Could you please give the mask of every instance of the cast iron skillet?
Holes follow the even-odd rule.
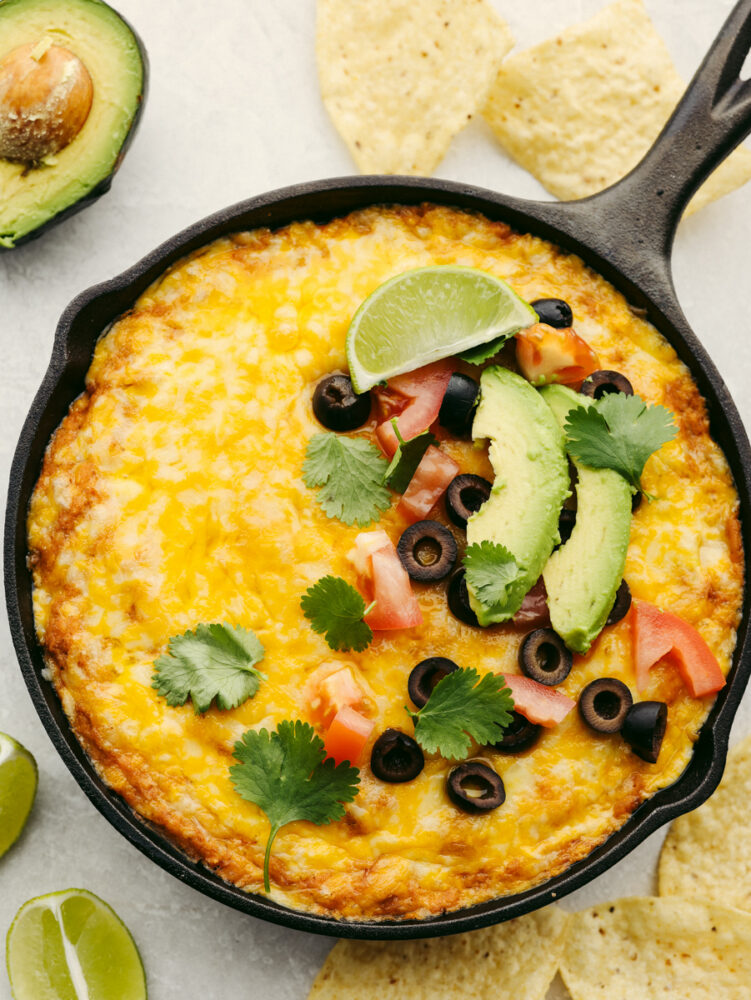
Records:
[[[73,734],[51,685],[43,677],[43,656],[34,636],[30,575],[26,563],[26,511],[49,438],[84,385],[84,379],[98,335],[174,262],[217,237],[262,226],[279,227],[303,218],[324,221],[365,206],[382,203],[418,204],[426,201],[478,211],[574,251],[615,285],[666,336],[691,371],[708,406],[712,435],[726,453],[738,490],[745,552],[751,551],[751,451],[739,415],[720,376],[689,327],[676,299],[671,277],[670,253],[677,221],[689,198],[711,171],[751,130],[751,82],[742,82],[738,76],[751,43],[751,0],[741,0],[734,9],[672,118],[644,160],[620,183],[595,197],[568,204],[527,202],[456,183],[397,177],[343,178],[301,185],[266,194],[227,209],[187,229],[119,277],[84,292],[68,306],[58,326],[51,363],[22,431],[11,470],[5,532],[5,584],[11,631],[24,678],[41,719],[62,758],[91,801],[115,827],[152,860],[199,891],[243,911],[297,929],[344,937],[393,939],[437,936],[476,928],[527,913],[579,887],[609,868],[663,823],[699,805],[714,791],[723,771],[731,723],[751,670],[748,590],[731,673],[703,727],[690,764],[678,781],[643,804],[623,827],[585,859],[544,884],[515,895],[421,921],[406,920],[346,922],[294,911],[225,883],[208,869],[192,860],[137,815],[102,781]]]

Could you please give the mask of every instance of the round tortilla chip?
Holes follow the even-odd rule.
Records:
[[[748,1000],[751,995],[751,916],[737,910],[675,898],[631,898],[595,907],[575,915],[570,922],[560,973],[573,1000],[663,1000],[668,997],[684,1000]]]
[[[309,994],[309,1000],[424,1000],[488,1000],[543,1000],[556,973],[566,937],[567,914],[552,906],[500,925],[450,937],[402,942],[371,942],[342,940],[333,948],[318,975]]]
[[[710,799],[696,810],[675,820],[664,843],[659,864],[659,892],[661,896],[677,895],[718,903],[751,912],[751,736],[730,752],[722,781]]]
[[[329,0],[318,0],[316,50],[320,85],[325,106],[362,173],[430,174],[440,161],[453,138],[483,106],[500,63],[514,43],[509,28],[486,0]]]

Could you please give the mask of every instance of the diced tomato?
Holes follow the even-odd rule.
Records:
[[[412,591],[410,579],[399,558],[393,544],[386,545],[371,554],[373,598],[376,606],[365,616],[365,620],[370,627],[377,630],[390,630],[410,627],[422,624],[422,612],[415,596]]]
[[[513,626],[531,629],[535,629],[550,626],[550,617],[546,590],[543,578],[541,576],[535,585],[525,596],[520,608],[514,615],[512,620]]]
[[[349,707],[343,707],[335,716],[324,738],[324,745],[326,756],[334,759],[337,764],[347,761],[353,765],[359,762],[363,749],[371,734],[375,723]]]
[[[600,368],[598,357],[585,341],[574,332],[573,328],[558,329],[539,323],[516,334],[516,358],[522,374],[535,386],[555,382],[577,387],[589,375]]]
[[[354,567],[360,577],[364,579],[372,579],[371,555],[375,551],[391,544],[388,534],[382,529],[359,533],[356,537],[353,548],[347,554],[347,558]]]
[[[454,367],[449,360],[441,360],[411,372],[391,378],[385,389],[376,387],[375,391],[383,421],[376,429],[376,437],[383,452],[391,459],[397,449],[398,441],[390,420],[396,416],[399,432],[405,441],[413,438],[429,428],[437,418]]]
[[[561,722],[575,706],[576,702],[560,692],[522,675],[503,674],[504,678],[514,700],[514,709],[532,722],[550,728]]]
[[[399,503],[399,509],[414,522],[424,518],[441,497],[450,483],[459,474],[459,467],[453,459],[438,448],[431,445],[427,449]]]
[[[641,692],[647,687],[649,670],[655,663],[666,657],[674,663],[692,697],[700,697],[717,692],[725,685],[725,678],[717,661],[705,641],[695,628],[676,615],[664,611],[644,601],[632,601],[631,619],[633,634],[637,690]]]
[[[362,707],[365,693],[355,679],[350,668],[339,661],[328,661],[321,664],[310,676],[304,689],[304,700],[312,719],[322,725],[328,726],[339,712],[345,708]]]
[[[373,629],[386,630],[409,627],[422,624],[422,613],[412,590],[410,579],[399,558],[395,548],[385,531],[379,530],[371,532],[362,532],[356,537],[354,546],[348,554],[348,558],[357,571],[368,603],[375,601],[375,607],[365,616],[365,620]]]

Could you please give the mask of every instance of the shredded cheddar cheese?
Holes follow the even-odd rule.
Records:
[[[576,330],[599,355],[602,367],[622,371],[644,399],[673,410],[680,433],[647,462],[643,486],[658,499],[641,505],[633,520],[625,577],[634,595],[673,610],[699,629],[726,673],[730,666],[742,595],[743,562],[734,485],[721,449],[709,438],[704,402],[672,348],[609,284],[572,255],[481,217],[443,207],[371,208],[321,226],[308,222],[221,240],[178,264],[153,285],[98,343],[83,392],[50,443],[27,521],[37,630],[53,681],[76,733],[105,780],[141,814],[229,881],[252,891],[260,890],[267,819],[233,791],[229,776],[233,745],[247,727],[272,728],[283,719],[315,721],[305,695],[307,681],[321,664],[341,662],[367,693],[366,711],[376,724],[372,740],[388,726],[413,731],[405,710],[407,677],[419,659],[447,655],[464,667],[516,673],[521,633],[506,625],[483,631],[463,625],[448,612],[442,583],[415,587],[425,622],[416,628],[381,634],[363,653],[333,653],[301,614],[300,597],[327,573],[356,582],[347,558],[359,529],[327,518],[300,477],[307,441],[321,429],[312,414],[311,395],[320,377],[345,368],[344,341],[349,321],[362,300],[380,283],[406,268],[446,263],[476,266],[507,280],[523,298],[562,296],[573,308]],[[363,765],[361,790],[342,821],[326,826],[292,823],[276,839],[271,868],[273,897],[294,907],[345,918],[422,917],[526,889],[569,867],[622,825],[640,803],[681,775],[712,701],[691,699],[674,669],[665,663],[651,671],[647,697],[669,704],[668,731],[656,766],[640,761],[618,737],[595,737],[573,712],[522,756],[490,755],[506,786],[506,804],[483,817],[460,813],[444,794],[448,762],[434,756],[417,779],[403,786],[381,783]],[[196,716],[189,705],[170,708],[151,686],[153,663],[173,636],[213,620],[252,628],[265,647],[264,681],[255,697],[233,710]],[[634,691],[630,630],[625,620],[605,631],[559,689],[573,698],[597,676],[619,677]],[[437,431],[462,473],[493,476],[486,452]],[[395,499],[378,524],[395,543],[406,526]]]

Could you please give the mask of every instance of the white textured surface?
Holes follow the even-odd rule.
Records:
[[[0,333],[4,358],[0,370],[0,472],[3,495],[16,437],[48,361],[56,321],[68,301],[87,286],[115,275],[182,227],[223,206],[275,187],[308,179],[353,173],[354,167],[320,103],[315,75],[313,0],[119,0],[119,7],[143,37],[151,59],[151,91],[141,129],[109,195],[38,241],[0,257]],[[73,886],[89,888],[112,904],[131,928],[144,957],[152,1000],[260,996],[273,1000],[302,1000],[331,941],[272,926],[235,912],[192,891],[145,859],[94,810],[59,760],[37,718],[21,679],[4,619],[0,632],[0,729],[18,738],[36,755],[40,768],[40,793],[25,836],[0,863],[0,943],[19,905],[31,896]],[[751,185],[689,219],[679,230],[674,256],[676,285],[685,313],[727,382],[748,427],[751,423],[751,401],[744,395],[751,380],[751,327],[748,234],[751,230]],[[522,196],[545,197],[535,180],[507,160],[480,121],[474,122],[455,142],[437,174]],[[731,0],[647,0],[647,5],[684,76],[690,76],[732,5]],[[599,9],[601,0],[528,0],[523,4],[492,0],[511,25],[519,45],[528,45]],[[612,870],[562,904],[574,908],[619,896],[653,891],[655,862],[663,834],[656,834]],[[746,696],[734,728],[734,740],[751,728],[751,695]],[[7,981],[0,971],[0,1000],[11,998]],[[556,986],[550,998],[566,995]]]

